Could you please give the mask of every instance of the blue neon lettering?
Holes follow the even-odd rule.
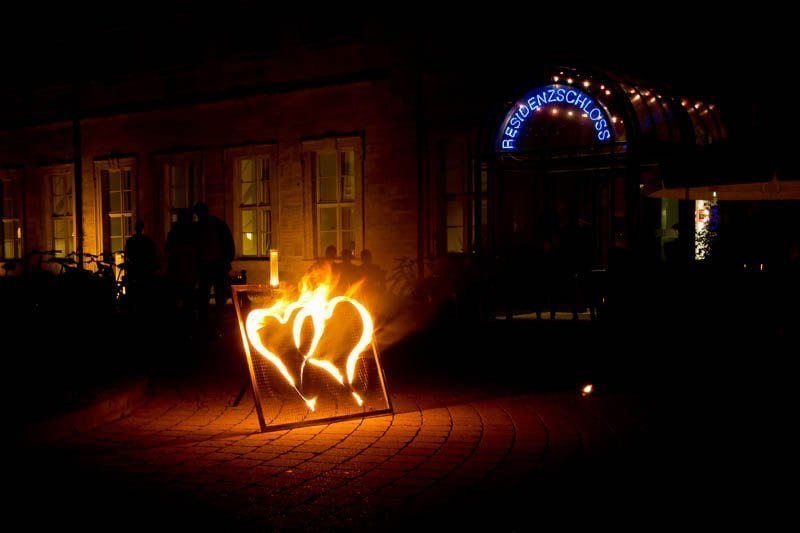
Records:
[[[539,107],[547,103],[547,100],[546,91],[538,95],[536,95],[537,103],[537,107]]]
[[[612,137],[610,122],[602,105],[595,101],[587,94],[577,88],[556,85],[543,86],[528,93],[526,99],[517,101],[515,109],[507,114],[499,141],[502,150],[516,150],[515,140],[523,135],[521,129],[536,110],[547,104],[564,102],[581,110],[592,122],[592,126],[596,131],[596,139],[602,142],[609,141]]]

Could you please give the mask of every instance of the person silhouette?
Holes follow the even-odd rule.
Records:
[[[167,278],[170,284],[173,299],[172,303],[179,312],[180,316],[188,320],[193,312],[193,298],[197,281],[197,245],[192,224],[192,214],[189,208],[176,209],[177,220],[173,222],[166,239],[165,249],[167,256]]]
[[[345,293],[351,285],[357,281],[357,276],[358,272],[356,267],[352,264],[353,254],[350,249],[344,249],[342,252],[342,261],[339,267],[340,278],[339,283],[340,292]]]
[[[135,228],[135,234],[126,240],[124,252],[127,283],[127,293],[132,311],[139,311],[146,301],[154,279],[154,275],[157,267],[156,248],[153,240],[143,233],[144,223],[141,219],[136,221]]]
[[[197,219],[194,225],[194,236],[197,254],[198,308],[200,321],[205,324],[208,320],[209,302],[211,287],[214,289],[216,310],[215,317],[216,335],[221,335],[220,327],[225,305],[230,292],[228,273],[235,255],[235,246],[231,232],[227,224],[221,219],[209,214],[208,206],[204,203],[198,203],[192,208]]]

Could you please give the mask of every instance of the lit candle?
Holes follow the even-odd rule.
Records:
[[[271,287],[277,288],[279,284],[278,255],[278,249],[270,249],[269,253],[270,261],[270,280],[269,282]]]

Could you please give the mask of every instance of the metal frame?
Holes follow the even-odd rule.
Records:
[[[253,285],[241,285],[232,287],[232,294],[241,336],[250,376],[250,384],[254,399],[261,432],[274,431],[321,424],[393,414],[393,406],[389,393],[383,368],[380,363],[380,356],[376,341],[373,335],[371,344],[383,396],[386,402],[387,408],[369,412],[310,420],[306,420],[294,423],[288,423],[272,425],[267,425],[262,408],[262,397],[257,384],[255,369],[250,348],[250,344],[245,329],[245,321],[239,303],[238,294],[242,292],[257,291],[264,293],[275,293],[275,289],[268,285],[257,284]]]

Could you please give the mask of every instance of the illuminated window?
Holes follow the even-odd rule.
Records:
[[[249,145],[226,149],[224,154],[226,175],[229,185],[228,194],[232,201],[233,224],[232,228],[238,255],[247,258],[269,258],[269,250],[277,248],[277,174],[276,168],[278,152],[276,145]]]
[[[270,248],[272,244],[272,222],[270,158],[265,156],[239,158],[236,165],[237,180],[239,187],[239,218],[240,248],[242,256],[257,257],[268,257]]]
[[[322,257],[329,246],[334,246],[339,254],[345,249],[355,252],[356,246],[355,207],[356,159],[354,150],[328,150],[315,153],[315,172],[317,215],[317,254]]]
[[[12,259],[22,257],[22,231],[20,215],[21,209],[21,193],[19,185],[19,173],[15,171],[3,171],[0,175],[0,241],[3,245],[0,249],[0,259]]]
[[[199,161],[181,160],[164,164],[164,171],[167,193],[169,213],[169,221],[174,223],[177,219],[177,209],[189,209],[197,203],[203,201],[203,194],[201,165]]]
[[[61,172],[61,173],[49,175],[51,195],[52,245],[54,250],[58,251],[56,255],[62,257],[66,256],[74,252],[74,230],[73,207],[73,181],[71,172]]]
[[[134,234],[135,210],[135,188],[134,161],[131,157],[123,160],[111,160],[96,162],[95,166],[99,174],[101,202],[103,212],[102,229],[102,240],[104,252],[116,253],[124,250],[126,240]]]

